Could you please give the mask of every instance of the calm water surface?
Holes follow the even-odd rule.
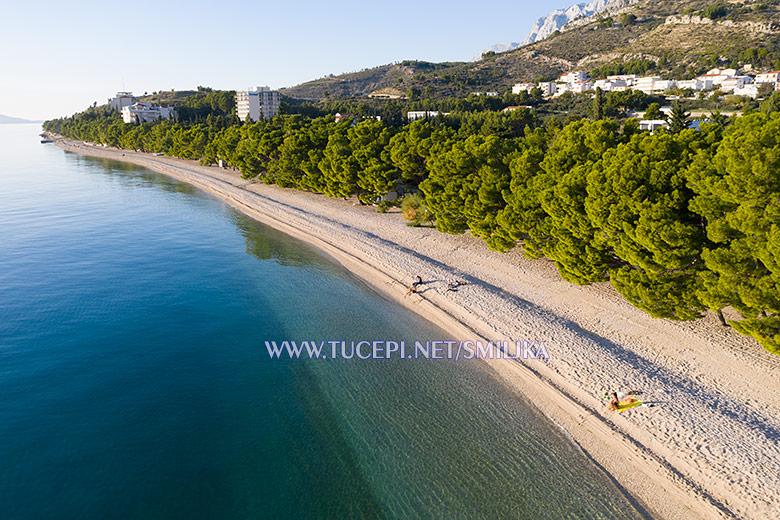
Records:
[[[263,341],[290,339],[448,339],[442,331],[380,296],[311,247],[257,223],[191,187],[142,168],[73,154],[39,142],[37,125],[0,125],[0,490],[0,518],[139,518],[148,519],[205,518],[638,518],[628,501],[558,430],[477,363],[433,361],[270,360]]]

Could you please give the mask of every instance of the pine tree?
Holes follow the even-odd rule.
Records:
[[[686,112],[679,101],[675,101],[668,119],[668,128],[671,133],[678,133],[688,128],[690,113]]]
[[[604,119],[604,112],[605,98],[603,90],[601,88],[597,88],[595,94],[593,104],[593,119],[598,120]]]
[[[713,157],[700,153],[688,172],[689,182],[696,194],[690,205],[691,209],[707,219],[707,235],[713,246],[703,249],[702,256],[709,271],[703,278],[705,286],[700,297],[707,306],[716,311],[729,305],[744,315],[744,319],[730,322],[737,331],[754,336],[767,350],[780,353],[780,173],[780,112],[769,116],[757,113],[739,118],[726,130],[722,141]]]
[[[687,209],[692,194],[687,187],[684,172],[689,162],[690,139],[703,139],[698,133],[688,133],[677,136],[664,133],[657,134],[641,133],[605,153],[599,167],[593,169],[588,178],[588,196],[585,206],[592,225],[597,228],[614,256],[622,260],[610,269],[610,278],[615,288],[633,304],[654,316],[685,320],[697,319],[704,307],[697,296],[700,285],[699,272],[705,268],[699,257],[705,236],[699,225],[699,217]]]

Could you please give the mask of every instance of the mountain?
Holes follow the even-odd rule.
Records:
[[[557,9],[546,16],[538,19],[525,39],[522,43],[513,42],[509,43],[496,44],[484,49],[470,61],[479,61],[484,53],[491,52],[500,53],[505,52],[545,39],[557,31],[563,30],[566,25],[576,21],[582,20],[606,11],[611,13],[633,5],[642,0],[594,0],[589,3],[576,4],[565,9]]]
[[[636,3],[641,0],[625,1],[627,0],[594,0],[589,3],[577,4],[565,9],[558,9],[549,14],[545,17],[539,18],[532,28],[529,34],[521,45],[527,45],[546,38],[553,34],[556,31],[560,31],[569,23],[582,18],[587,18],[604,11],[612,11],[627,7]]]
[[[780,5],[768,1],[750,0],[742,4],[728,3],[717,4],[707,0],[629,0],[625,3],[601,0],[602,15],[572,21],[564,30],[515,49],[488,55],[479,61],[437,63],[406,61],[347,74],[329,76],[282,90],[287,97],[314,100],[367,96],[381,88],[392,87],[402,92],[418,92],[421,99],[468,95],[473,92],[496,91],[506,93],[514,83],[557,78],[561,73],[576,70],[591,72],[606,64],[613,70],[637,61],[650,64],[645,73],[668,78],[688,79],[716,67],[740,68],[751,64],[754,70],[780,70]],[[629,23],[620,24],[622,11],[632,16]],[[544,23],[535,31],[538,37]],[[601,17],[609,19],[599,23]]]
[[[485,53],[492,52],[497,54],[513,50],[521,46],[521,44],[517,42],[508,42],[510,43],[496,44],[482,50],[477,56],[474,57],[469,61],[474,62],[481,60]]]
[[[35,123],[39,123],[43,121],[35,121],[18,118],[13,117],[0,114],[0,124],[18,124]]]

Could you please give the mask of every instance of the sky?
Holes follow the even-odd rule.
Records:
[[[118,91],[131,91],[137,95],[160,90],[193,90],[199,85],[228,90],[238,90],[261,85],[279,89],[331,74],[338,74],[410,59],[430,61],[467,61],[492,44],[524,40],[536,20],[555,9],[575,4],[577,0],[464,2],[459,0],[329,1],[299,1],[197,0],[171,2],[167,0],[120,2],[103,1],[0,0],[0,114],[39,121],[74,114],[95,102],[103,104]]]

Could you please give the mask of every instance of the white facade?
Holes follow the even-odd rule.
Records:
[[[589,79],[589,75],[585,72],[581,71],[573,71],[568,73],[561,76],[558,82],[569,83],[577,83],[586,81]]]
[[[740,89],[753,82],[752,77],[748,76],[739,76],[728,78],[722,81],[721,86],[722,91],[732,91],[738,88]]]
[[[579,81],[581,82],[576,82],[568,86],[570,92],[577,93],[581,93],[593,90],[593,84],[589,81]]]
[[[606,92],[621,91],[626,90],[628,86],[626,81],[621,79],[608,79],[604,80],[598,80],[593,83],[593,89],[600,88]]]
[[[707,75],[720,75],[728,77],[737,76],[737,70],[732,68],[715,68],[708,71]]]
[[[273,91],[267,86],[258,87],[254,90],[240,91],[236,91],[236,102],[237,114],[240,120],[246,121],[248,116],[253,121],[260,121],[261,118],[267,120],[273,118],[278,114],[281,102],[281,97],[279,91]]]
[[[705,89],[705,82],[700,79],[693,79],[691,80],[681,80],[677,81],[678,88],[683,89],[690,89],[696,91],[700,91]],[[710,83],[710,89],[711,87],[711,81]]]
[[[437,111],[408,111],[407,114],[407,119],[411,122],[420,119],[430,118],[437,117],[440,113]],[[450,114],[448,113],[442,113],[445,116]]]
[[[780,82],[780,71],[773,71],[767,72],[757,74],[755,81],[757,83],[776,83]]]
[[[628,87],[633,86],[637,78],[637,74],[630,74],[626,75],[615,75],[607,76],[607,80],[617,80],[624,81]]]
[[[121,111],[124,123],[141,123],[158,121],[163,119],[167,120],[173,118],[175,114],[174,109],[171,107],[148,103],[143,103],[139,102],[123,107]]]
[[[556,93],[557,87],[556,82],[539,82],[538,86],[542,92],[542,96],[552,96]]]
[[[109,101],[110,108],[117,111],[121,112],[125,106],[129,106],[137,102],[137,98],[133,96],[132,92],[117,92],[116,96]]]
[[[712,87],[719,85],[725,80],[732,76],[721,74],[706,74],[696,78],[705,81],[709,81]]]
[[[519,94],[522,92],[529,92],[535,87],[535,83],[518,83],[512,86],[512,94]]]
[[[642,77],[636,79],[634,86],[634,90],[639,90],[647,94],[651,94],[656,90],[655,83],[662,81],[660,77]]]
[[[745,96],[749,97],[754,99],[758,97],[758,88],[759,88],[758,84],[750,84],[743,87],[734,88],[733,93],[734,95]]]
[[[664,120],[643,120],[639,122],[640,130],[648,131],[652,132],[658,129],[663,128],[668,128],[668,123]]]

